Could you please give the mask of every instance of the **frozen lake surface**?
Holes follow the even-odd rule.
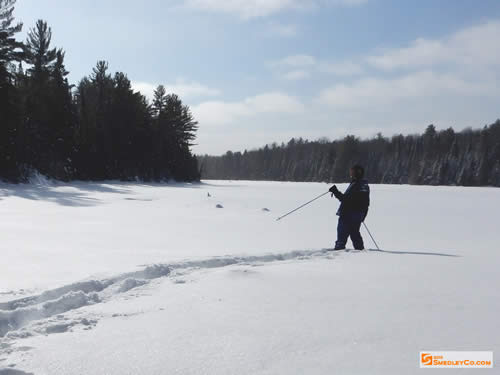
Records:
[[[54,183],[42,180],[39,184],[0,185],[0,255],[0,374],[62,374],[305,374],[410,374],[419,372],[418,357],[420,350],[500,350],[499,245],[500,189],[481,188],[372,185],[371,209],[366,222],[383,251],[328,252],[335,242],[337,201],[327,196],[277,223],[275,218],[328,190],[329,185],[316,183],[209,181],[199,184],[81,183]],[[362,232],[367,248],[375,249],[366,232]]]

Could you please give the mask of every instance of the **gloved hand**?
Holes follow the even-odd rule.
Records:
[[[338,192],[338,187],[337,189],[336,185],[333,185],[329,190],[330,193],[331,191],[332,195]]]

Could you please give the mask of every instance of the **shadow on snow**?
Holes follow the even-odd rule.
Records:
[[[77,181],[69,183],[55,182],[44,184],[0,184],[0,199],[11,196],[31,200],[37,200],[50,202],[64,206],[75,207],[87,207],[99,205],[103,202],[100,199],[89,196],[94,193],[131,194],[131,187],[155,187],[178,188],[199,188],[202,184],[192,183],[141,183],[116,181],[98,182],[87,182]],[[129,198],[129,200],[137,200],[134,198]]]
[[[380,252],[389,254],[408,255],[416,255],[433,256],[454,257],[461,257],[461,255],[443,253],[429,252],[406,251],[394,251],[382,250],[372,249],[369,251],[374,252]]]

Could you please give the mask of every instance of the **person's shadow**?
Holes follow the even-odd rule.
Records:
[[[368,251],[375,252],[379,252],[388,254],[407,255],[415,255],[434,256],[455,257],[461,257],[461,255],[443,253],[431,252],[427,252],[407,251],[391,251],[379,249],[371,249]]]

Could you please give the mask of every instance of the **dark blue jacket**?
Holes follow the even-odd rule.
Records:
[[[333,193],[337,199],[341,202],[340,206],[336,214],[340,216],[347,215],[353,213],[363,213],[365,218],[367,213],[370,202],[370,189],[367,181],[363,179],[364,180],[353,180],[347,189],[344,193],[337,191]]]

